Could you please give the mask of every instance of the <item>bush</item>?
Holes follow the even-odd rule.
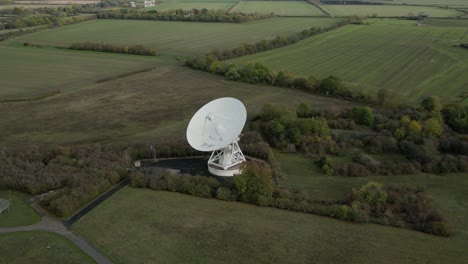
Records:
[[[373,110],[368,107],[353,107],[351,111],[350,116],[356,123],[361,125],[372,126],[374,122],[374,116],[372,111]]]
[[[235,200],[235,196],[234,196],[229,188],[223,187],[219,187],[217,190],[216,197],[217,199],[227,201],[233,201]]]
[[[264,206],[268,205],[272,197],[274,184],[271,175],[267,169],[254,164],[252,164],[243,169],[242,173],[234,178],[234,187],[238,195],[239,200],[248,203],[256,204]]]

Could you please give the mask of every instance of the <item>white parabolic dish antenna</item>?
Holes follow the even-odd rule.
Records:
[[[218,176],[233,176],[241,172],[241,163],[246,160],[238,145],[239,136],[245,124],[247,115],[246,109],[242,102],[237,99],[229,97],[225,97],[211,101],[198,110],[192,118],[187,128],[187,140],[192,147],[200,151],[213,151],[208,162],[208,168],[211,173]]]

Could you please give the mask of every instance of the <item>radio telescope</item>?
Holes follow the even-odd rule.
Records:
[[[196,150],[207,152],[212,151],[208,164],[208,170],[213,175],[226,177],[233,176],[241,172],[241,163],[245,162],[245,158],[238,144],[240,134],[245,124],[247,114],[246,109],[242,102],[237,99],[229,97],[225,97],[211,101],[198,110],[192,118],[187,128],[186,136],[189,143]]]

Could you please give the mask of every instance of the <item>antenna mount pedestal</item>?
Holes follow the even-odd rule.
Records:
[[[217,176],[226,177],[231,177],[237,174],[241,173],[241,163],[245,162],[246,160],[238,144],[239,138],[237,138],[225,148],[213,151],[208,162],[208,168],[209,172]]]

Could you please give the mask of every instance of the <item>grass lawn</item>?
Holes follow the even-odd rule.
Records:
[[[368,2],[378,2],[386,4],[403,4],[412,5],[443,6],[441,7],[450,6],[448,7],[457,6],[468,6],[468,2],[464,0],[365,0]]]
[[[0,227],[7,227],[24,226],[31,225],[41,220],[40,216],[24,201],[28,198],[27,195],[18,192],[12,191],[0,191],[0,198],[11,200],[12,204],[9,211],[6,211],[0,214]]]
[[[115,44],[142,44],[164,54],[171,54],[175,56],[187,56],[204,54],[216,49],[233,48],[244,42],[253,43],[263,39],[271,39],[279,35],[288,36],[298,33],[313,26],[320,27],[325,27],[340,20],[330,18],[274,18],[246,23],[215,23],[193,22],[149,21],[125,20],[102,20],[90,21],[30,34],[10,39],[5,43],[12,43],[17,42],[21,43],[28,42],[39,44],[61,46],[68,46],[75,42],[89,41],[94,42],[103,42]]]
[[[446,9],[437,7],[415,6],[411,6],[383,5],[321,5],[321,9],[322,8],[333,16],[337,17],[346,16],[358,15],[359,16],[369,16],[376,15],[379,17],[405,17],[409,14],[417,15],[422,12],[426,14],[431,17],[456,17],[462,15],[462,13],[452,9]]]
[[[468,19],[440,19],[428,18],[423,20],[423,24],[431,26],[450,27],[468,27]]]
[[[231,3],[205,2],[170,2],[169,3],[165,3],[159,4],[153,7],[145,8],[145,10],[150,10],[165,11],[182,9],[183,10],[202,9],[204,8],[209,10],[213,9],[214,10],[227,10],[235,4]]]
[[[140,69],[148,68],[158,63],[156,57],[134,56],[130,55],[88,52],[82,52],[30,47],[12,47],[0,46],[0,70],[1,74],[0,83],[0,101],[20,99],[28,99],[45,96],[53,92],[59,91],[64,92],[85,85],[91,84],[101,79]]]
[[[116,263],[189,263],[389,263],[463,263],[468,256],[466,235],[459,235],[449,238],[442,238],[408,230],[370,224],[354,224],[334,219],[270,208],[263,208],[245,204],[198,198],[181,194],[126,187],[100,205],[84,218],[72,226],[72,230],[80,234],[105,253]]]
[[[311,198],[319,200],[340,200],[345,198],[350,192],[352,188],[357,188],[370,181],[375,181],[387,184],[399,184],[423,187],[429,196],[433,198],[437,208],[444,212],[448,217],[450,221],[454,223],[458,233],[468,242],[468,224],[465,220],[468,216],[468,175],[464,174],[432,175],[434,174],[408,175],[376,176],[358,177],[328,176],[322,175],[319,169],[310,159],[298,154],[286,154],[275,151],[275,156],[278,160],[283,173],[287,174],[287,179],[283,184],[306,190],[311,194]]]
[[[16,264],[31,263],[39,264],[60,263],[74,264],[91,263],[95,262],[85,254],[68,240],[59,235],[52,233],[40,231],[31,231],[29,232],[20,232],[0,235],[0,263]]]
[[[311,4],[303,1],[242,1],[234,7],[230,12],[256,13],[273,13],[280,16],[327,16],[322,11]]]
[[[369,25],[351,25],[306,39],[290,46],[232,60],[237,63],[263,62],[276,70],[285,70],[298,75],[322,78],[329,75],[334,75],[340,78],[356,89],[363,90],[375,95],[380,88],[391,89],[402,102],[411,103],[419,103],[422,97],[437,95],[446,103],[454,99],[457,95],[466,90],[468,83],[468,53],[464,49],[453,46],[468,41],[468,27],[416,27],[413,21],[381,20]]]
[[[89,86],[42,100],[29,102],[7,103],[0,103],[0,128],[0,142],[4,145],[17,147],[32,144],[59,144],[103,142],[155,143],[176,142],[185,139],[185,130],[190,118],[198,108],[211,100],[219,97],[232,96],[241,99],[247,106],[249,117],[253,117],[265,104],[275,102],[289,105],[295,107],[303,101],[312,104],[318,109],[350,107],[352,103],[336,99],[315,96],[304,92],[276,87],[253,85],[237,82],[227,81],[222,77],[188,68],[180,65],[167,63],[156,67],[153,71]]]

